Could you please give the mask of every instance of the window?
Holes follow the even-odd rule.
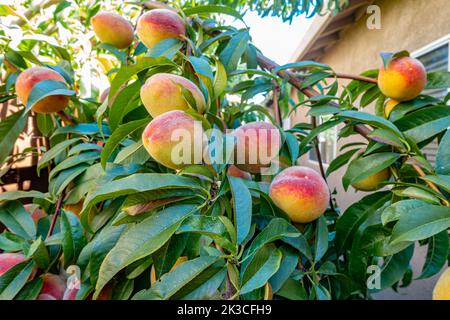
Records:
[[[421,49],[413,53],[412,56],[420,60],[424,65],[427,71],[427,72],[446,71],[450,71],[449,58],[450,34],[445,37],[440,39]],[[437,141],[433,141],[424,148],[424,152],[428,160],[434,165],[438,146]],[[436,89],[434,90],[427,90],[423,92],[426,94],[440,99],[446,96],[450,89]]]
[[[320,150],[322,161],[325,164],[329,164],[336,156],[337,127],[332,128],[327,130],[323,132],[318,135],[319,148]],[[314,148],[309,151],[309,160],[314,162],[318,161],[316,153]],[[317,118],[318,125],[328,120],[331,116],[322,116]]]

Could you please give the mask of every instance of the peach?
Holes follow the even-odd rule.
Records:
[[[411,100],[418,96],[425,87],[427,79],[427,76],[425,68],[419,60],[408,57],[400,57],[391,61],[386,70],[383,65],[380,69],[378,79],[378,85],[382,93],[386,96],[400,102],[403,101]]]
[[[1,276],[16,265],[25,261],[26,261],[26,259],[24,255],[20,253],[0,253],[0,276]]]
[[[99,12],[91,18],[91,23],[93,27],[95,33],[101,42],[109,44],[119,49],[123,49],[130,46],[134,39],[134,33],[133,26],[126,19],[115,13],[107,12]]]
[[[180,16],[173,11],[166,9],[154,9],[142,15],[137,22],[136,32],[138,37],[142,43],[149,48],[151,48],[162,40],[169,38],[176,38],[186,34],[186,28],[184,22]]]
[[[235,166],[244,171],[252,173],[260,173],[262,168],[268,167],[271,165],[271,161],[277,157],[281,146],[281,137],[278,129],[272,124],[265,122],[252,122],[241,126],[234,131],[234,134],[236,138],[236,143],[234,155],[235,159]]]
[[[228,175],[239,178],[247,180],[251,180],[252,178],[251,174],[247,172],[241,170],[237,167],[235,165],[231,165],[228,169]]]
[[[388,168],[386,168],[362,180],[355,182],[351,184],[356,190],[365,191],[373,191],[378,189],[381,187],[380,184],[385,181],[389,180],[390,176],[390,172]]]
[[[447,268],[442,274],[439,278],[434,288],[433,293],[433,300],[450,300],[450,268]]]
[[[25,70],[17,77],[15,85],[16,93],[18,97],[25,106],[29,95],[35,85],[39,82],[46,80],[53,80],[63,82],[65,83],[65,79],[57,72],[49,68],[43,67],[33,67]],[[70,97],[63,95],[52,95],[44,98],[33,105],[32,110],[38,113],[51,113],[60,111],[66,107]]]
[[[32,218],[36,225],[38,223],[40,219],[46,217],[47,215],[45,211],[39,208],[32,204],[25,204],[24,207],[28,212],[30,212]]]
[[[43,275],[43,286],[41,290],[40,295],[50,296],[54,298],[56,300],[62,300],[64,296],[64,294],[66,290],[66,285],[62,278],[60,276],[53,274],[47,273]]]
[[[57,300],[56,298],[49,294],[39,294],[37,298],[35,299],[38,300]]]
[[[386,104],[384,109],[385,117],[388,118],[389,118],[390,113],[391,113],[395,106],[399,104],[401,102],[391,99],[389,100],[388,100]]]
[[[308,223],[320,217],[325,211],[328,206],[330,195],[329,189],[325,181],[320,174],[311,168],[299,166],[294,166],[284,170],[275,177],[270,186],[269,190],[269,194],[273,202],[288,215],[293,222],[302,223]]]
[[[151,121],[144,130],[142,136],[143,145],[153,159],[169,168],[176,169],[180,169],[188,165],[201,163],[204,138],[204,134],[201,122],[195,120],[193,117],[182,111],[177,110],[173,110],[158,116]]]
[[[176,75],[164,73],[158,73],[147,79],[145,83],[141,88],[140,93],[141,100],[151,116],[156,117],[166,112],[173,110],[185,110],[189,109],[189,105],[182,92],[182,88],[190,91],[196,103],[197,110],[201,113],[205,112],[206,106],[205,98],[199,88],[191,81],[183,77]]]

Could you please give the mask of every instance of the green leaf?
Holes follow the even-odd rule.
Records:
[[[342,180],[343,184],[345,190],[347,190],[350,184],[363,180],[376,173],[388,167],[398,160],[401,156],[400,154],[389,152],[383,152],[381,153],[376,153],[365,157],[361,157],[354,160],[350,163],[344,176]]]
[[[27,254],[28,257],[31,257],[36,264],[40,269],[45,270],[47,269],[50,263],[50,259],[49,254],[44,242],[43,242],[41,237],[40,236],[37,240],[32,243]]]
[[[141,222],[130,226],[122,235],[115,246],[106,256],[101,266],[94,296],[96,298],[106,284],[121,270],[136,261],[150,255],[162,246],[175,232],[185,218],[196,210],[196,207],[192,205],[179,205],[170,207],[152,215]]]
[[[328,249],[328,229],[326,219],[323,215],[317,221],[316,227],[315,248],[314,262],[317,263],[325,254]]]
[[[228,176],[228,179],[233,198],[232,203],[233,203],[235,224],[237,232],[237,243],[241,244],[249,233],[251,223],[252,207],[252,200],[250,192],[246,186],[241,179],[230,176]]]
[[[425,202],[419,200],[411,199],[403,200],[392,204],[383,210],[381,217],[382,224],[385,225],[391,222],[399,220],[400,217],[412,209],[422,207],[424,211],[429,204]]]
[[[96,160],[100,158],[100,153],[97,151],[90,151],[92,152],[88,152],[82,153],[78,155],[74,155],[67,158],[54,167],[50,173],[49,178],[50,180],[54,178],[58,173],[62,171],[73,167],[83,163],[91,164]]]
[[[10,231],[23,238],[29,240],[34,240],[36,233],[36,229],[35,224],[29,212],[26,211],[22,204],[18,201],[11,201],[0,205],[0,222],[4,224]]]
[[[394,194],[395,194],[401,197],[417,199],[425,201],[434,204],[440,204],[439,198],[436,197],[433,193],[418,187],[406,187],[408,188],[400,189],[395,189],[393,190]]]
[[[143,145],[141,140],[125,147],[120,151],[117,154],[116,158],[114,159],[114,163],[123,164],[128,164],[132,163],[143,164],[150,158],[150,156]]]
[[[383,266],[381,267],[380,282],[381,282],[380,289],[373,290],[373,292],[377,292],[383,290],[392,286],[396,283],[400,281],[408,270],[410,262],[414,252],[414,245],[412,244],[402,251],[396,254],[385,259]]]
[[[64,254],[64,266],[67,267],[76,261],[81,251],[86,244],[86,239],[84,235],[83,229],[80,222],[78,217],[74,213],[62,211],[61,217],[61,221],[62,247]]]
[[[36,117],[37,126],[42,135],[48,137],[53,130],[55,129],[55,125],[50,114],[46,114],[38,113]]]
[[[109,136],[110,134],[110,130],[108,126],[107,125],[103,125],[99,128],[98,124],[96,123],[79,123],[79,124],[68,126],[61,127],[56,130],[55,131],[52,136],[53,137],[63,134],[67,134],[69,133],[83,135],[93,135],[100,134],[100,133],[104,136]]]
[[[300,144],[300,148],[302,155],[307,149],[307,145],[312,141],[322,132],[334,127],[343,122],[343,120],[341,119],[336,119],[338,120],[333,120],[327,121],[318,126],[310,131],[310,132],[306,137],[302,139]]]
[[[8,201],[21,199],[28,198],[41,199],[45,199],[47,195],[43,193],[38,191],[30,190],[32,191],[11,191],[0,194],[0,202],[4,202]]]
[[[448,231],[444,230],[430,238],[428,244],[428,250],[426,260],[422,270],[421,275],[416,279],[425,279],[430,277],[438,273],[445,265],[447,261],[449,249],[449,238]]]
[[[183,252],[186,247],[187,234],[173,235],[165,244],[152,255],[153,261],[153,265],[155,269],[155,276],[157,280],[164,274],[170,271],[176,262]]]
[[[205,216],[201,215],[194,215],[186,219],[177,231],[177,233],[196,233],[204,235],[209,237],[213,239],[217,245],[224,248],[230,252],[235,254],[237,250],[236,245],[232,243],[226,227],[223,221],[226,217]]]
[[[187,8],[183,10],[185,15],[188,16],[196,14],[211,13],[220,13],[232,16],[243,21],[243,18],[241,14],[237,11],[231,7],[227,6],[215,5],[209,4],[211,5],[198,5],[194,7],[188,8]]]
[[[387,202],[391,197],[390,192],[376,192],[378,193],[371,194],[363,198],[359,201],[351,205],[339,218],[336,223],[336,238],[335,240],[337,252],[342,252],[345,248],[349,247],[356,232],[360,225],[366,220],[368,216],[372,214]]]
[[[437,174],[450,175],[450,130],[447,130],[440,143],[437,152],[435,165],[436,171]]]
[[[48,96],[61,95],[70,96],[75,95],[75,91],[69,90],[66,83],[60,81],[50,80],[43,80],[34,85],[27,99],[27,102],[25,112],[27,112],[38,102]]]
[[[346,110],[348,111],[343,111],[338,115],[344,118],[354,120],[366,124],[392,131],[394,133],[399,137],[403,137],[402,132],[391,122],[381,117],[376,116],[368,113],[350,110]]]
[[[272,287],[273,292],[276,293],[281,289],[292,273],[296,269],[299,260],[299,256],[290,248],[286,246],[283,246],[278,249],[281,251],[282,255],[280,266],[277,272],[271,277],[269,281]]]
[[[290,278],[285,282],[281,288],[281,289],[276,292],[277,295],[287,299],[294,300],[308,300],[308,296],[304,287],[300,282]]]
[[[29,262],[25,261],[16,265],[4,273],[0,278],[0,300],[12,300],[24,286],[28,280],[33,271],[33,262]]]
[[[216,71],[214,79],[214,92],[216,96],[218,96],[226,89],[227,85],[227,73],[223,64],[218,60],[216,60]]]
[[[392,234],[391,243],[393,244],[405,241],[413,241],[425,239],[439,233],[444,230],[450,228],[450,208],[439,206],[431,205],[427,207],[426,213],[422,208],[415,208],[403,214],[393,229]]]
[[[43,286],[43,278],[39,277],[30,282],[27,283],[14,298],[16,300],[34,300],[37,298],[41,291]]]
[[[68,156],[72,156],[76,154],[78,154],[84,151],[91,151],[93,150],[100,151],[104,148],[103,147],[98,145],[95,143],[80,143],[70,149],[68,153]]]
[[[139,93],[142,85],[140,81],[136,81],[117,92],[112,103],[110,103],[110,110],[108,114],[108,124],[112,131],[114,132],[121,123],[126,114],[138,107],[141,103]]]
[[[137,120],[129,122],[118,127],[109,138],[106,143],[102,151],[101,156],[101,164],[104,169],[108,160],[110,156],[122,140],[126,138],[130,134],[138,130],[139,130],[150,122],[146,117],[145,119]]]
[[[450,127],[450,108],[444,104],[440,106],[427,107],[408,114],[395,122],[395,125],[413,140],[417,143],[424,141],[434,136]]]
[[[224,261],[218,257],[214,256],[203,256],[185,262],[181,264],[171,272],[166,274],[161,277],[160,281],[156,282],[154,286],[150,289],[139,291],[133,298],[133,300],[156,300],[181,299],[200,286],[214,274],[224,268]]]
[[[279,239],[286,237],[298,237],[300,234],[298,230],[286,220],[281,218],[273,218],[269,223],[254,239],[249,247],[245,252],[242,261],[250,257],[255,253],[262,247],[267,244]]]
[[[82,163],[78,165],[63,171],[55,178],[50,181],[49,186],[49,191],[51,195],[55,196],[60,195],[63,190],[69,185],[71,181],[84,172],[91,166],[86,163]]]
[[[265,285],[274,274],[276,273],[280,266],[282,255],[281,251],[271,245],[262,247],[252,258],[241,273],[241,283],[240,294],[242,295],[248,293]]]
[[[361,149],[353,149],[341,154],[337,157],[331,161],[327,169],[326,174],[328,176],[333,172],[337,170],[346,164],[347,164],[354,154],[360,150]]]
[[[71,138],[73,139],[65,140],[59,143],[46,152],[44,154],[40,159],[38,162],[37,167],[38,172],[52,160],[55,158],[71,145],[80,140],[80,138]]]
[[[303,60],[305,61],[300,61],[286,64],[273,69],[273,73],[277,73],[282,70],[298,68],[302,69],[311,68],[322,69],[326,69],[331,70],[331,69],[328,65],[314,61],[308,60]]]
[[[0,122],[0,163],[1,165],[9,155],[13,148],[20,134],[23,130],[27,122],[27,116],[23,111],[19,111],[7,117]]]
[[[235,34],[224,49],[220,54],[219,59],[223,64],[227,73],[229,73],[237,69],[238,64],[241,57],[245,51],[249,40],[250,39],[248,31],[244,30],[245,31],[240,31]]]
[[[108,97],[110,101],[122,85],[135,75],[140,72],[156,66],[176,66],[173,62],[164,57],[154,58],[148,57],[144,57],[139,60],[136,64],[127,66],[123,66],[117,73],[113,80],[112,79],[109,95]]]
[[[427,73],[427,81],[426,88],[427,90],[432,89],[446,89],[450,87],[450,72],[446,71],[438,71],[436,72],[431,72]]]

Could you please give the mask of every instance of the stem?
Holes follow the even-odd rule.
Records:
[[[64,190],[59,197],[56,205],[55,212],[52,218],[50,227],[47,234],[47,238],[48,238],[52,235],[56,222],[58,215],[61,209],[62,203],[65,194]]]
[[[279,126],[282,127],[283,127],[283,122],[280,109],[279,110],[278,95],[279,87],[276,81],[274,79],[273,81],[273,105],[275,116],[276,121]]]
[[[58,114],[61,118],[63,122],[67,125],[75,125],[76,123],[76,121],[69,115],[62,110],[57,112]]]
[[[361,81],[371,83],[377,84],[378,83],[377,79],[363,76],[357,75],[348,74],[342,73],[333,73],[335,74],[330,76],[333,77],[335,77],[343,79],[348,79]]]

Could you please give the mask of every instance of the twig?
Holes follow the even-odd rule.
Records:
[[[55,212],[52,218],[50,227],[47,234],[47,238],[48,238],[52,235],[56,222],[58,215],[61,209],[63,198],[64,200],[65,193],[63,190],[57,201]]]
[[[279,110],[278,95],[279,87],[277,82],[274,79],[273,81],[273,107],[277,124],[281,127],[283,127],[283,121],[280,109]]]

